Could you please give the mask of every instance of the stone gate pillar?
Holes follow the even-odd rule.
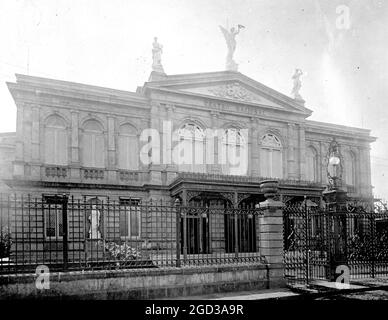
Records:
[[[268,265],[269,269],[269,288],[278,287],[284,287],[286,283],[284,277],[283,242],[283,202],[274,200],[274,198],[278,192],[278,182],[271,180],[261,182],[260,187],[266,198],[266,201],[260,203],[260,208],[263,212],[259,217],[259,251]]]

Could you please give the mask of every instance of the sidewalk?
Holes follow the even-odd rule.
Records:
[[[175,298],[177,300],[257,300],[280,299],[287,299],[294,298],[300,296],[300,294],[293,292],[289,289],[283,288],[285,289],[271,289],[251,291],[232,292],[218,293],[196,296],[190,296]]]

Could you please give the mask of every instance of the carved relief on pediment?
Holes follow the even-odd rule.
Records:
[[[249,102],[254,100],[258,101],[258,98],[254,96],[237,82],[234,83],[228,84],[227,84],[213,88],[209,88],[208,91],[216,96],[225,98],[234,99],[245,101]]]

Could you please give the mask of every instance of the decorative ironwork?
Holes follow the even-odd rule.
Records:
[[[188,202],[194,198],[199,196],[201,193],[201,191],[194,191],[190,190],[188,191],[187,192],[187,200]]]
[[[233,192],[221,192],[220,195],[227,200],[229,200],[231,204],[235,204],[235,197]]]
[[[363,208],[348,203],[348,210],[332,212],[318,207],[309,207],[305,205],[287,205],[284,209],[284,253],[286,278],[290,283],[295,281],[307,283],[312,279],[326,279],[331,280],[335,279],[335,270],[338,265],[347,265],[350,270],[351,279],[363,277],[386,277],[388,273],[388,210],[383,209],[378,212],[368,205]]]
[[[252,195],[248,193],[238,193],[238,197],[237,195],[238,200],[238,204],[242,201],[250,197]]]
[[[241,183],[260,183],[265,180],[271,180],[274,178],[266,177],[245,176],[231,175],[218,174],[210,173],[204,173],[182,172],[178,172],[176,180],[183,179],[199,181],[203,180],[208,181],[222,181],[236,183],[234,182]],[[308,187],[319,188],[323,189],[324,187],[323,183],[309,181],[305,180],[287,179],[277,179],[280,185],[304,186]]]
[[[35,272],[36,266],[44,264],[54,271],[123,268],[162,267],[177,267],[191,265],[216,265],[224,263],[259,262],[261,258],[258,246],[259,215],[263,213],[256,208],[233,208],[181,206],[179,200],[174,203],[159,201],[141,201],[137,199],[103,200],[94,201],[66,196],[35,197],[16,195],[0,195],[0,228],[2,236],[0,240],[0,274],[26,273]]]

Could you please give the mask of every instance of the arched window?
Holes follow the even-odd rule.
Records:
[[[355,175],[356,177],[355,168],[355,157],[353,153],[351,152],[345,152],[344,155],[344,164],[345,182],[347,185],[354,186],[356,181]]]
[[[178,153],[173,156],[174,162],[178,163],[179,171],[198,172],[204,173],[206,171],[205,158],[205,135],[203,130],[197,125],[193,123],[187,123],[178,130],[179,140],[179,147],[175,149]]]
[[[273,134],[269,133],[265,135],[261,138],[260,166],[261,176],[264,177],[278,178],[282,178],[283,174],[282,173],[282,145],[278,137]]]
[[[219,153],[219,158],[221,165],[222,174],[241,175],[246,174],[247,164],[246,144],[245,146],[246,139],[244,139],[243,135],[240,129],[233,128],[229,128],[224,131],[222,138],[221,149]]]
[[[136,130],[131,124],[125,124],[120,126],[119,130],[118,143],[118,166],[120,169],[131,170],[137,170],[139,165],[139,150],[137,134]]]
[[[306,150],[306,170],[307,168],[306,176],[307,180],[312,181],[319,181],[318,176],[319,178],[318,171],[318,156],[316,150],[312,147],[308,147]]]
[[[68,165],[68,142],[66,126],[65,121],[61,117],[56,115],[52,115],[47,119],[45,129],[45,163],[55,165]]]
[[[105,145],[103,129],[99,122],[95,120],[88,120],[84,125],[82,152],[83,166],[87,167],[105,168]]]

